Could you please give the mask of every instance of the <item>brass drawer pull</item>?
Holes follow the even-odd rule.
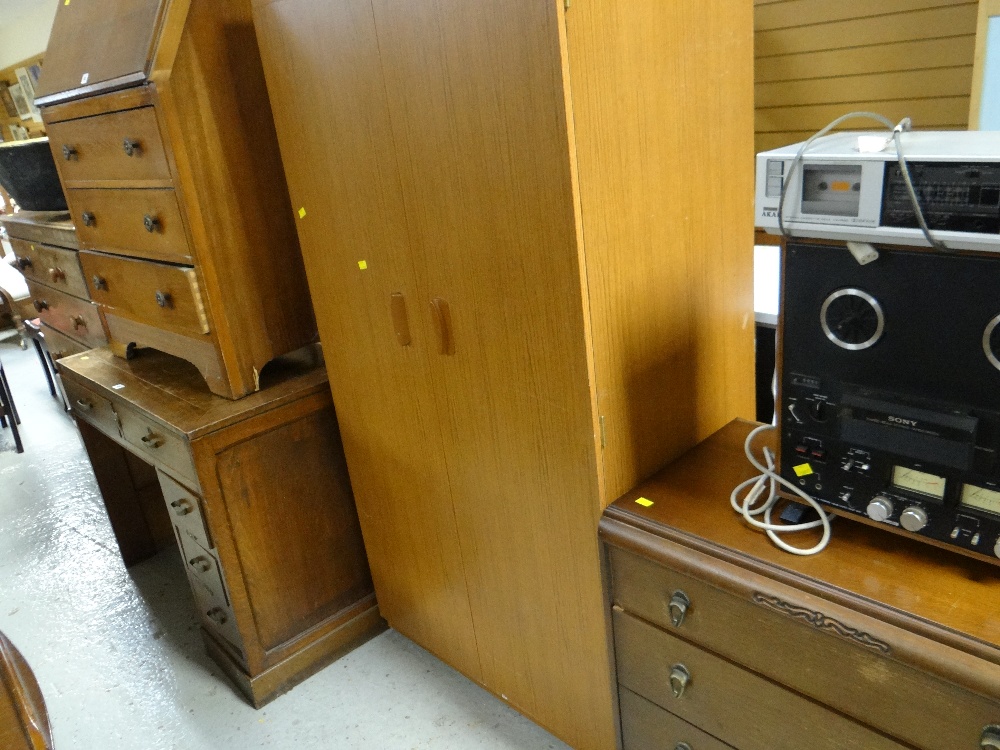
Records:
[[[135,139],[125,138],[123,142],[123,148],[125,153],[129,158],[140,154],[142,150],[141,143]]]
[[[681,627],[686,617],[687,612],[691,604],[690,599],[684,591],[678,590],[673,593],[668,605],[668,609],[671,622],[674,627]]]
[[[94,408],[94,404],[90,402],[86,401],[82,399],[77,399],[76,404],[81,411],[88,412]]]
[[[39,313],[50,308],[49,303],[45,300],[34,300],[33,305],[34,309]]]
[[[168,292],[158,291],[155,294],[156,301],[159,307],[164,308],[173,308],[173,302],[172,295]]]
[[[141,438],[141,442],[148,448],[156,449],[162,446],[165,442],[162,436],[155,433],[151,430],[148,430],[146,435]]]
[[[57,268],[49,268],[49,276],[52,282],[56,283],[60,281],[65,282],[66,278],[65,272],[61,269],[56,267]]]
[[[676,745],[674,750],[692,750],[692,746],[685,742],[680,742]]]
[[[66,161],[70,161],[78,158],[78,152],[76,148],[67,144],[62,147],[62,153]]]
[[[224,610],[220,607],[216,607],[211,609],[206,613],[208,617],[220,626],[225,624],[228,620],[228,616]]]
[[[14,265],[20,270],[23,271],[33,266],[32,260],[28,258],[16,258]]]
[[[74,331],[80,328],[88,328],[87,323],[84,317],[79,315],[75,315],[71,319]]]
[[[159,218],[148,214],[144,216],[143,223],[147,232],[152,233],[157,232],[161,227],[161,222]]]
[[[190,565],[201,573],[207,573],[211,568],[211,563],[209,559],[203,555],[201,555],[189,560],[189,565]]]
[[[107,280],[103,277],[99,275],[95,275],[92,277],[92,281],[95,291],[107,291],[108,287]]]
[[[181,498],[170,503],[170,505],[175,511],[175,515],[182,516],[189,514],[193,511],[193,505],[189,500]]]
[[[450,356],[455,354],[455,344],[449,303],[445,300],[441,298],[433,298],[430,304],[433,318],[436,324],[438,331],[440,347],[439,351],[441,355]]]
[[[1000,750],[1000,725],[989,725],[984,728],[981,735],[980,744],[980,748],[984,750]]]
[[[670,680],[671,690],[675,698],[682,698],[691,680],[691,675],[688,669],[682,664],[677,664],[672,667],[670,675]]]
[[[83,222],[85,226],[90,227],[95,226],[96,222],[96,217],[94,213],[88,211],[83,213],[81,217]]]

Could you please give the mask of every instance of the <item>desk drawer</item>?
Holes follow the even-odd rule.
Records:
[[[129,407],[119,406],[116,410],[121,424],[122,434],[126,441],[138,449],[140,455],[146,456],[155,464],[160,464],[176,472],[179,476],[197,485],[196,474],[186,440],[163,426],[143,416]]]
[[[78,256],[75,251],[12,238],[10,242],[16,257],[16,266],[21,270],[25,277],[80,298],[89,299],[89,295]]]
[[[58,331],[47,326],[43,326],[46,347],[53,360],[58,360],[64,357],[80,353],[89,350],[89,347]]]
[[[208,322],[195,270],[191,267],[171,265],[84,251],[81,260],[91,287],[91,298],[108,313],[158,328],[189,336],[203,335],[209,332]]]
[[[97,307],[88,301],[77,298],[55,289],[30,280],[27,282],[34,306],[41,320],[47,325],[64,333],[72,338],[93,348],[103,346],[107,341]]]
[[[175,192],[171,189],[125,190],[87,189],[68,189],[66,195],[81,244],[88,248],[116,252],[126,255],[178,263],[191,263],[193,259],[187,240]]]
[[[158,471],[158,477],[163,496],[168,508],[168,512],[175,528],[182,537],[189,538],[199,545],[209,550],[214,549],[214,543],[208,530],[201,498],[162,472]]]
[[[623,738],[623,750],[672,750],[688,748],[692,750],[735,750],[732,746],[723,743],[634,693],[626,688],[620,688],[620,703]]]
[[[709,649],[812,698],[924,750],[976,749],[982,726],[1000,722],[1000,705],[892,658],[912,636],[853,612],[744,571],[727,575],[726,564],[714,560],[705,575],[726,579],[728,590],[610,546],[614,599],[624,610]],[[678,565],[698,572],[700,558],[682,547],[665,543],[664,550],[678,550]],[[680,624],[675,626],[671,618],[671,600],[681,594],[689,603]],[[675,601],[673,614],[680,612]]]
[[[619,682],[630,690],[725,742],[746,750],[903,750],[903,746],[807,699],[616,609],[613,618]],[[673,675],[681,671],[689,674],[689,680],[679,698],[672,690]]]
[[[117,415],[110,401],[76,382],[70,378],[63,378],[63,385],[73,413],[77,417],[89,423],[102,432],[113,437],[120,437],[120,427]]]
[[[188,538],[178,534],[178,540],[183,560],[202,622],[210,630],[223,637],[242,652],[242,641],[224,582],[220,566],[215,556]]]
[[[65,186],[72,188],[94,182],[122,181],[133,184],[151,183],[160,186],[172,179],[153,106],[90,117],[48,124],[47,131],[54,157],[59,167]]]

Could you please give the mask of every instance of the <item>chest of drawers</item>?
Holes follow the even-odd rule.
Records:
[[[819,556],[801,559],[772,548],[766,537],[746,527],[728,504],[730,489],[753,473],[741,450],[750,424],[734,422],[645,484],[610,506],[601,522],[609,582],[624,749],[652,748],[765,750],[846,749],[972,750],[1000,747],[1000,622],[990,605],[1000,593],[1000,575],[995,568],[844,520],[837,521],[831,546]],[[653,502],[648,508],[634,502],[640,497]]]
[[[268,370],[263,391],[233,402],[211,394],[191,364],[155,351],[127,362],[102,349],[60,360],[64,386],[95,471],[122,554],[128,565],[153,553],[172,536],[180,551],[209,653],[255,706],[260,706],[356,644],[386,627],[377,607],[325,372],[317,360],[281,358]],[[150,501],[150,489],[121,483],[123,471],[135,480],[148,465],[156,469],[152,495],[162,495],[163,502]],[[122,448],[132,465],[121,461]]]
[[[91,299],[80,261],[78,237],[70,217],[66,212],[21,212],[0,218],[0,223],[6,228],[15,256],[15,264],[27,280],[34,308],[44,327],[46,343],[53,359],[105,345],[107,341],[99,311]]]
[[[250,14],[250,0],[92,0],[59,5],[37,96],[81,247],[79,279],[100,309],[113,352],[125,358],[142,348],[154,348],[195,364],[214,394],[235,399],[257,391],[262,368],[272,359],[316,340],[316,330]]]

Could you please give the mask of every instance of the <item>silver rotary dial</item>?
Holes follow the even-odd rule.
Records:
[[[867,515],[873,520],[880,522],[884,522],[893,514],[893,503],[889,498],[883,495],[880,495],[873,498],[867,507]]]

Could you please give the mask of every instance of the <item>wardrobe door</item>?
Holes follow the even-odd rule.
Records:
[[[562,55],[562,2],[531,0],[473,3],[466,0],[373,0],[421,300],[415,308],[434,322],[437,334],[432,357],[449,472],[466,563],[485,686],[578,749],[604,750],[616,746],[596,528],[600,511],[596,447],[568,119]]]
[[[261,0],[255,3],[255,19],[292,199],[299,216],[298,228],[345,450],[380,608],[391,625],[476,680],[481,678],[463,564],[429,370],[427,301],[416,294],[401,194],[370,0]]]

